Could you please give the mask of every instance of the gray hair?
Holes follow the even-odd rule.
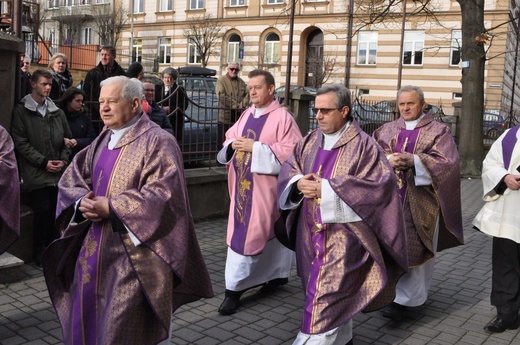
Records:
[[[174,80],[172,81],[176,81],[178,77],[178,71],[171,67],[167,67],[162,71],[162,75],[164,78],[164,75],[170,75],[170,77]]]
[[[317,91],[316,96],[322,95],[328,93],[334,92],[336,95],[336,104],[337,108],[342,108],[346,106],[350,108],[347,116],[347,120],[351,120],[351,110],[352,106],[351,99],[351,93],[348,88],[341,84],[330,84],[321,87]]]
[[[422,103],[426,102],[425,101],[424,93],[420,87],[411,85],[405,85],[407,86],[403,86],[398,92],[397,95],[397,99],[399,99],[400,95],[404,92],[415,92],[419,98],[420,102]]]
[[[122,88],[120,94],[121,98],[125,99],[126,101],[131,102],[135,98],[142,99],[143,92],[144,88],[142,84],[138,79],[134,78],[130,79],[125,76],[114,76],[101,81],[100,86],[101,87],[117,84],[122,84]],[[139,101],[139,110],[141,110],[141,104]]]
[[[228,67],[232,65],[237,65],[240,69],[240,63],[235,61],[230,62],[228,63]]]

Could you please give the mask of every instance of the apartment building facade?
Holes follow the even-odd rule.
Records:
[[[294,6],[291,85],[319,86],[323,83],[348,83],[358,96],[368,100],[394,99],[397,88],[397,80],[401,78],[401,85],[414,84],[423,87],[428,102],[442,106],[447,114],[453,114],[453,103],[461,100],[461,72],[465,62],[461,60],[461,15],[459,3],[453,0],[431,0],[428,15],[415,14],[420,3],[408,0],[405,21],[402,6],[392,8],[392,18],[378,23],[371,23],[366,12],[356,4],[365,2],[342,0],[300,0]],[[115,0],[120,2],[108,4],[120,12],[124,21],[117,44],[119,62],[125,67],[135,60],[141,61],[148,73],[161,72],[165,67],[204,66],[217,70],[217,75],[224,74],[228,63],[232,61],[241,61],[243,77],[254,68],[268,69],[275,75],[277,86],[285,84],[288,62],[291,21],[291,0]],[[485,109],[503,113],[516,112],[520,103],[520,86],[517,63],[518,21],[512,19],[518,11],[518,1],[496,0],[485,4],[485,25],[490,39],[486,42]],[[107,6],[107,0],[51,0],[54,8],[49,8],[43,36],[51,41],[58,31],[52,13],[61,9],[60,1],[70,2],[71,11],[88,5]],[[81,33],[79,44],[101,44],[95,22],[86,17],[77,31]],[[207,53],[202,55],[196,43],[211,40]],[[373,2],[384,6],[385,0]],[[352,11],[352,26],[348,26]],[[355,4],[351,12],[349,3]]]

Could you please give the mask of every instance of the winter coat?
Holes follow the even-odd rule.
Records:
[[[14,141],[19,168],[22,177],[21,192],[27,192],[49,186],[56,186],[64,169],[58,173],[50,173],[45,169],[49,160],[61,160],[68,164],[71,150],[64,145],[64,138],[72,138],[72,134],[63,111],[54,104],[51,99],[47,97],[47,112],[44,118],[37,111],[35,103],[31,95],[27,95],[16,104],[13,110],[12,125],[11,133]]]
[[[89,145],[95,139],[97,135],[94,128],[89,116],[87,114],[78,112],[65,112],[68,124],[72,133],[72,138],[76,139],[77,145],[72,148],[72,153],[70,158],[71,162],[75,154],[81,150]]]

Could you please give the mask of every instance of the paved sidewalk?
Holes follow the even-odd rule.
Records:
[[[490,335],[483,330],[483,326],[495,316],[495,310],[489,303],[491,283],[491,242],[489,238],[471,228],[471,221],[482,205],[481,197],[482,189],[480,179],[462,179],[463,215],[466,245],[445,251],[439,254],[429,301],[407,320],[399,323],[383,318],[380,312],[357,315],[354,320],[354,345],[379,344],[407,344],[411,345],[430,344],[437,345],[520,344],[520,331],[507,331],[501,334]],[[215,344],[263,344],[267,345],[290,344],[298,332],[304,300],[299,281],[294,273],[288,284],[272,295],[261,295],[256,288],[246,293],[242,299],[243,307],[233,316],[221,316],[216,312],[224,293],[224,267],[226,254],[225,235],[227,219],[217,219],[196,224],[199,239],[212,280],[216,296],[211,299],[196,302],[183,307],[174,314],[172,344],[210,345]],[[47,293],[42,271],[30,265],[23,265],[23,272],[25,277],[22,281],[0,287],[0,345],[28,344],[61,344],[61,331]]]

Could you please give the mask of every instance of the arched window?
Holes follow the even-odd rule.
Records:
[[[227,62],[238,62],[239,60],[239,47],[241,39],[239,35],[235,34],[233,34],[229,37],[228,41],[227,54]]]
[[[269,34],[268,34],[265,40],[264,55],[264,64],[277,64],[279,61],[279,56],[280,40],[279,36],[275,33],[271,33]]]

